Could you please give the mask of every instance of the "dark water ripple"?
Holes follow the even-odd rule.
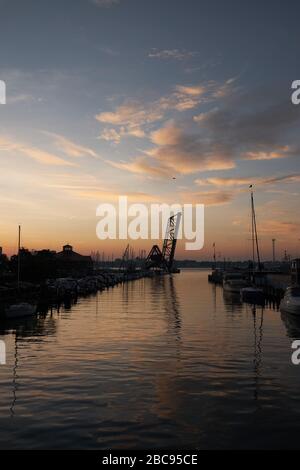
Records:
[[[100,293],[96,296],[80,300],[71,310],[62,310],[44,318],[22,321],[1,328],[1,339],[5,339],[8,353],[7,366],[0,366],[0,448],[82,448],[86,449],[175,447],[220,448],[298,448],[300,435],[300,368],[291,364],[291,339],[300,337],[300,323],[269,308],[252,309],[240,303],[238,298],[224,296],[222,289],[207,283],[207,271],[187,271],[173,277],[141,280]]]

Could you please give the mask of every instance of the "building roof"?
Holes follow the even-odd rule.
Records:
[[[92,262],[92,258],[89,256],[85,256],[78,253],[74,251],[71,245],[66,245],[63,247],[63,251],[59,252],[56,254],[56,258],[62,260],[66,262]]]

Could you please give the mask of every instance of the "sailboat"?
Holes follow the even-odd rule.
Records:
[[[26,302],[19,302],[8,306],[5,310],[5,314],[7,318],[11,319],[23,317],[31,316],[35,314],[37,310],[37,305]],[[20,270],[21,266],[20,261],[20,256],[21,234],[21,225],[18,228],[18,255],[17,278],[17,287],[18,293],[20,290]]]
[[[254,282],[254,277],[256,261],[255,258],[255,253],[257,257],[258,270],[261,271],[261,262],[259,249],[256,218],[254,200],[253,185],[250,185],[250,189],[251,211],[251,227],[252,253],[253,275],[253,284]],[[240,293],[242,301],[252,304],[263,304],[265,299],[263,291],[264,290],[257,288],[254,284],[251,286],[241,289]]]
[[[283,299],[281,300],[280,307],[281,312],[289,313],[292,314],[300,316],[300,286],[294,285],[289,287],[288,287],[286,291]]]
[[[223,282],[223,270],[217,267],[216,254],[216,244],[214,241],[213,246],[213,259],[214,261],[213,266],[212,273],[208,275],[208,281],[215,284],[222,284]]]

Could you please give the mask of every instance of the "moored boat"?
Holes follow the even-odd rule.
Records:
[[[21,302],[16,304],[10,305],[11,306],[5,308],[5,316],[10,319],[26,317],[35,315],[37,311],[37,307],[35,304],[31,304],[26,302]]]
[[[213,269],[211,274],[208,275],[208,281],[217,284],[222,284],[223,280],[223,270],[216,268],[217,269]]]
[[[24,301],[22,297],[22,293],[20,291],[21,284],[20,275],[21,262],[20,261],[21,232],[21,225],[18,228],[18,253],[17,276],[17,290],[16,299],[17,299],[16,303],[12,304],[8,306],[4,309],[5,316],[10,319],[26,317],[31,316],[37,313],[37,305],[33,303],[29,303]]]
[[[240,293],[242,301],[247,303],[260,305],[264,303],[265,299],[265,298],[263,290],[252,286],[248,287],[246,287],[241,289]]]
[[[288,288],[287,289],[284,296],[280,304],[280,310],[283,312],[289,313],[300,316],[300,286],[292,286]]]
[[[240,294],[241,289],[242,289],[248,286],[248,282],[247,281],[244,277],[242,273],[226,273],[223,280],[223,285],[224,291],[233,293]]]

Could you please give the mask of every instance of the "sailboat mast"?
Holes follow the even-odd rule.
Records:
[[[214,268],[216,268],[216,245],[217,244],[213,243],[213,247],[214,251],[213,255],[214,263]]]
[[[253,190],[251,190],[251,198],[252,216],[252,220],[253,240],[253,255],[254,253],[254,243],[255,241],[257,257],[258,265],[259,270],[261,270],[261,263],[259,249],[258,240],[257,227],[256,220],[256,216],[254,202]]]
[[[254,206],[253,193],[251,190],[251,231],[252,249],[252,255],[253,269],[253,273],[255,270],[255,236],[254,219],[253,215],[254,211]]]
[[[20,254],[21,236],[21,227],[19,224],[18,229],[18,258],[17,275],[17,286],[19,290],[20,284]]]

